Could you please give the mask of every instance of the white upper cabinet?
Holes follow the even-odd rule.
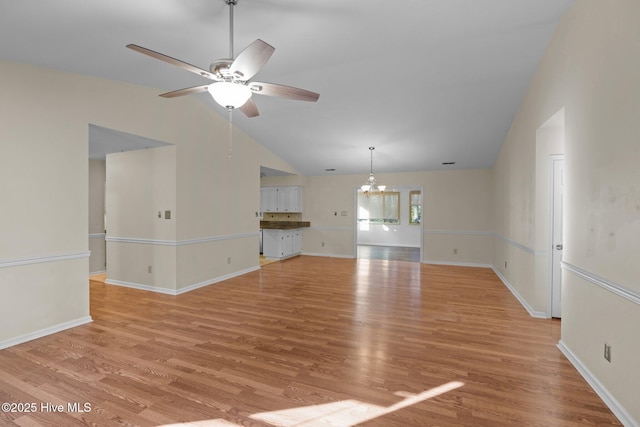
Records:
[[[262,187],[260,192],[261,196],[260,205],[260,210],[263,212],[277,212],[278,202],[278,196],[277,187]]]
[[[261,190],[261,204],[260,204],[262,212],[302,212],[302,187],[298,186],[283,186],[281,187],[262,187]]]

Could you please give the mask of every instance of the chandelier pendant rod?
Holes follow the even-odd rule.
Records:
[[[370,152],[371,156],[370,165],[370,175],[373,175],[372,171],[373,159],[373,150],[376,148],[374,147],[369,147]]]

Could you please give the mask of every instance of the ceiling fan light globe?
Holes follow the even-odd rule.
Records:
[[[252,95],[251,90],[246,85],[229,82],[217,82],[210,85],[207,90],[218,104],[224,107],[233,109],[238,108],[244,105]]]

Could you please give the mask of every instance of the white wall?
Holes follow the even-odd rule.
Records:
[[[0,223],[0,348],[75,325],[90,321],[88,287],[88,158],[87,125],[67,120],[67,112],[59,106],[72,95],[54,74],[48,78],[42,73],[32,68],[0,62],[0,114],[2,121],[0,128],[0,198],[3,202]]]
[[[89,208],[88,127],[92,124],[174,144],[175,156],[175,180],[166,184],[175,186],[174,231],[154,235],[155,217],[127,225],[123,221],[116,237],[146,239],[150,230],[152,237],[145,245],[129,244],[126,250],[109,252],[108,270],[114,262],[114,273],[128,282],[146,284],[146,263],[172,259],[172,284],[147,283],[165,286],[177,293],[259,267],[256,246],[259,224],[255,214],[259,209],[259,165],[284,170],[293,169],[239,130],[234,130],[232,159],[228,157],[227,118],[210,110],[194,97],[167,100],[157,96],[157,90],[13,63],[0,62],[0,113],[4,119],[0,131],[0,197],[3,201],[0,234],[0,348],[89,321]],[[120,196],[130,197],[123,192],[136,189],[123,186]],[[117,216],[109,215],[108,221],[117,220]],[[203,256],[190,256],[194,251]],[[141,264],[144,272],[138,277]],[[137,262],[125,263],[126,258]]]
[[[106,251],[104,215],[105,211],[105,193],[106,171],[106,162],[103,160],[89,160],[89,248],[90,252],[89,267],[90,274],[104,273],[106,270]]]
[[[107,155],[106,168],[107,254],[107,283],[120,284],[156,290],[176,291],[176,248],[169,242],[175,242],[177,218],[176,211],[176,146],[167,146],[157,148],[116,153]],[[166,210],[170,212],[169,219],[165,218]]]
[[[545,222],[539,212],[537,194],[545,184],[536,174],[540,171],[540,130],[548,119],[564,108],[565,196],[565,219],[562,321],[562,335],[560,347],[626,425],[639,425],[638,385],[640,381],[640,337],[636,325],[640,324],[640,207],[640,147],[638,143],[640,100],[640,2],[629,0],[606,2],[595,0],[579,0],[560,23],[513,122],[494,168],[495,232],[494,266],[531,309],[545,314],[549,286],[536,272],[538,258],[545,255]],[[612,346],[612,362],[607,362],[602,356],[605,342]]]

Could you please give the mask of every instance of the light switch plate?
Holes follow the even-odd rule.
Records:
[[[165,210],[165,219],[171,219],[171,211],[169,210]]]

